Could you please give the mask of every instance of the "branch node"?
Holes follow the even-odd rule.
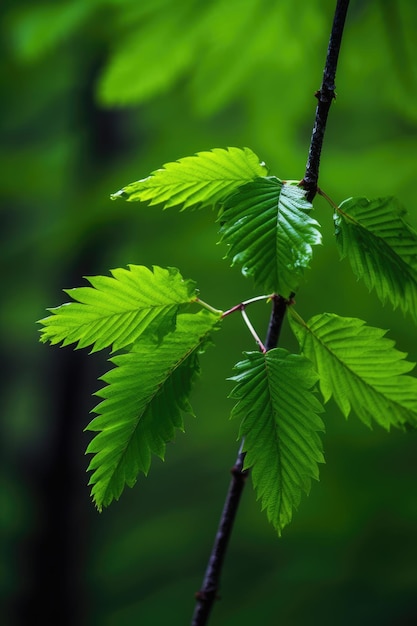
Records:
[[[221,595],[217,594],[217,590],[213,588],[211,589],[212,588],[209,589],[196,591],[194,595],[195,599],[199,601],[204,602],[215,600],[221,600]]]
[[[243,470],[241,466],[235,464],[231,469],[230,472],[232,476],[236,479],[244,481],[246,481],[249,471],[250,470]]]
[[[335,81],[337,65],[349,0],[337,0],[337,4],[335,12],[323,76],[321,88],[314,94],[318,101],[316,109],[315,119],[312,133],[307,163],[304,177],[300,184],[307,192],[306,198],[311,203],[317,192],[317,187],[319,176],[320,159],[328,115],[331,104],[336,97],[335,91],[336,87]]]
[[[336,99],[335,86],[334,84],[333,86],[329,87],[323,87],[315,92],[315,97],[322,103],[328,103]]]

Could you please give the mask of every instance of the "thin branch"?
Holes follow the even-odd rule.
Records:
[[[229,540],[233,527],[241,496],[249,471],[244,469],[244,463],[243,440],[242,440],[237,459],[231,471],[232,477],[220,520],[216,536],[200,591],[196,593],[196,604],[191,626],[205,626],[207,622],[215,601],[218,597],[218,593],[222,568]],[[276,347],[287,307],[293,301],[284,299],[280,296],[272,296],[273,306],[268,330],[265,342],[266,350]],[[240,305],[243,316],[244,306]]]
[[[223,563],[226,553],[229,540],[233,527],[235,518],[238,508],[241,495],[248,475],[248,471],[243,469],[244,459],[245,455],[242,449],[243,441],[236,461],[231,471],[232,477],[222,513],[214,544],[207,567],[201,590],[196,593],[196,605],[192,621],[192,626],[202,626],[206,624],[215,601],[218,597],[219,582]]]
[[[316,194],[319,174],[320,159],[329,110],[332,102],[336,98],[335,89],[335,79],[339,54],[346,16],[349,4],[349,0],[337,0],[334,18],[323,76],[322,85],[315,95],[318,101],[308,157],[305,174],[303,179],[300,184],[308,192],[307,199],[311,202]]]
[[[249,471],[244,469],[244,462],[243,441],[236,462],[232,470],[232,477],[212,550],[201,589],[196,595],[196,605],[191,626],[205,626],[207,622],[215,600],[218,595],[221,571],[243,488]],[[308,191],[308,197],[311,202],[317,192],[320,158],[327,118],[331,103],[335,96],[335,79],[338,57],[349,0],[338,0],[337,2],[321,89],[317,92],[318,102],[305,175],[300,184]],[[282,325],[288,306],[292,304],[293,293],[289,300],[277,295],[272,297],[273,306],[264,349],[269,350],[277,346]],[[245,304],[242,303],[225,314],[238,310],[244,311]]]
[[[292,304],[292,299],[295,294],[291,294],[290,299],[288,300],[278,295],[273,298],[273,306],[269,323],[269,325],[265,342],[265,347],[267,351],[277,346],[282,326],[286,311],[288,305]]]

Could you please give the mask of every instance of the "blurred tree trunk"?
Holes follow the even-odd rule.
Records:
[[[83,433],[88,415],[95,401],[91,399],[92,390],[96,388],[101,363],[99,358],[92,363],[85,351],[75,353],[71,349],[48,352],[47,365],[42,377],[44,389],[39,392],[49,398],[50,414],[47,418],[49,434],[42,443],[36,442],[22,460],[20,466],[31,492],[31,497],[36,506],[36,520],[31,535],[21,544],[18,567],[21,574],[13,611],[17,625],[52,623],[61,626],[81,626],[91,623],[89,607],[87,581],[85,574],[88,569],[88,548],[95,511],[88,495],[85,451],[89,436]],[[84,85],[79,94],[78,107],[75,116],[86,138],[75,174],[79,185],[88,187],[91,183],[92,172],[100,171],[100,167],[112,161],[126,146],[121,129],[122,113],[99,110],[95,104],[93,91],[98,63],[93,62],[93,70],[81,75]],[[59,277],[58,292],[63,286],[79,284],[83,275],[91,273],[91,268],[100,266],[103,253],[101,232],[94,232],[89,239],[84,239],[79,249],[74,250],[72,258],[67,260],[65,275]],[[106,234],[106,240],[111,242],[111,234]]]

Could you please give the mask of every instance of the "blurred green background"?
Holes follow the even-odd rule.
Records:
[[[54,622],[59,625],[120,626],[189,623],[213,538],[237,449],[237,424],[229,422],[231,384],[225,380],[243,350],[255,348],[239,317],[231,317],[202,361],[203,375],[192,398],[197,418],[187,418],[187,433],[168,446],[166,463],[155,460],[150,475],[99,516],[89,499],[84,452],[90,436],[83,433],[108,356],[39,345],[35,320],[66,299],[61,289],[82,285],[82,276],[98,274],[129,263],[173,265],[198,283],[202,298],[223,310],[259,292],[224,260],[212,213],[168,211],[109,200],[109,194],[167,162],[211,147],[249,146],[282,178],[303,178],[315,106],[314,91],[319,88],[335,2],[328,0],[94,0],[39,2],[3,0],[1,11],[0,189],[1,199],[2,337],[0,501],[2,625]],[[220,600],[210,621],[217,626],[276,625],[400,625],[417,624],[417,433],[370,431],[353,416],[347,422],[330,402],[326,416],[325,467],[280,540],[268,524],[248,482],[227,558]],[[342,47],[337,83],[338,97],[331,110],[322,159],[320,184],[337,203],[352,195],[397,195],[409,210],[411,223],[416,227],[417,120],[417,3],[413,0],[352,0]],[[417,360],[417,332],[410,319],[384,306],[352,276],[347,261],[339,263],[332,235],[332,213],[319,197],[315,214],[323,226],[325,245],[317,249],[310,274],[297,296],[297,311],[304,317],[325,311],[366,319],[370,324],[389,329],[399,348]],[[249,312],[261,335],[266,331],[270,308],[258,303]],[[295,350],[294,340],[284,328],[281,345]]]

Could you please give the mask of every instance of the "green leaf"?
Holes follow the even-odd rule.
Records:
[[[65,290],[75,301],[50,310],[52,315],[42,320],[41,341],[56,344],[62,342],[63,346],[77,342],[77,349],[92,345],[92,352],[111,346],[114,351],[134,343],[145,331],[158,333],[159,338],[175,328],[176,317],[181,306],[196,300],[196,291],[194,282],[189,280],[185,281],[177,269],[154,266],[153,271],[144,266],[128,265],[129,269],[120,269],[112,270],[112,277],[100,276],[87,278],[92,286]]]
[[[273,291],[288,298],[298,287],[304,271],[309,265],[312,255],[312,246],[321,243],[321,235],[317,229],[318,223],[308,215],[312,206],[305,198],[306,192],[295,184],[285,183],[275,177],[264,177],[248,183],[227,199],[221,217],[223,224],[221,229],[222,239],[229,246],[228,255],[233,257],[232,264],[242,265],[242,274],[254,277],[255,281],[268,291]]]
[[[413,369],[414,364],[405,360],[406,354],[394,348],[394,342],[384,337],[386,331],[368,326],[360,319],[340,317],[329,313],[317,315],[306,323],[291,309],[290,323],[299,342],[302,353],[311,360],[320,378],[320,386],[325,403],[333,396],[343,414],[346,418],[352,409],[365,424],[371,427],[372,419],[389,431],[391,425],[399,427],[407,423],[417,426],[417,378],[404,375]]]
[[[417,233],[404,220],[406,212],[394,197],[374,199],[370,201],[365,198],[350,198],[341,204],[335,216],[336,239],[342,258],[347,257],[356,276],[363,279],[369,290],[374,289],[383,303],[388,299],[395,308],[399,306],[404,312],[409,311],[417,322]]]
[[[103,399],[94,410],[98,415],[88,426],[87,430],[100,433],[90,442],[86,452],[94,454],[88,469],[93,471],[89,484],[93,485],[92,496],[99,510],[121,495],[125,485],[131,487],[135,484],[139,471],[148,474],[152,453],[164,459],[166,443],[174,438],[176,429],[183,430],[183,412],[192,413],[188,398],[194,381],[199,371],[199,354],[208,342],[210,334],[218,323],[220,317],[204,310],[196,314],[183,314],[178,316],[176,331],[165,337],[161,344],[156,345],[148,337],[142,337],[128,353],[114,357],[110,361],[116,366],[101,378],[107,385],[96,394]]]
[[[233,147],[225,149],[216,148],[210,151],[200,152],[193,156],[182,158],[177,161],[165,164],[163,168],[155,171],[150,176],[130,184],[111,196],[113,200],[120,197],[130,201],[150,202],[150,205],[163,204],[165,208],[181,205],[183,209],[193,206],[206,206],[215,205],[229,195],[237,188],[247,182],[267,173],[265,165],[261,163],[256,155],[248,148],[241,149]]]
[[[234,408],[231,417],[241,419],[240,436],[244,437],[245,468],[252,467],[252,477],[255,489],[269,520],[280,534],[283,528],[291,521],[293,509],[298,507],[303,492],[309,493],[312,478],[318,479],[318,463],[324,462],[321,442],[317,432],[325,429],[319,414],[323,409],[312,389],[318,379],[308,359],[277,348],[262,354],[258,352],[246,353],[246,359],[236,365],[237,374],[230,379],[238,383],[230,396],[239,401]]]

